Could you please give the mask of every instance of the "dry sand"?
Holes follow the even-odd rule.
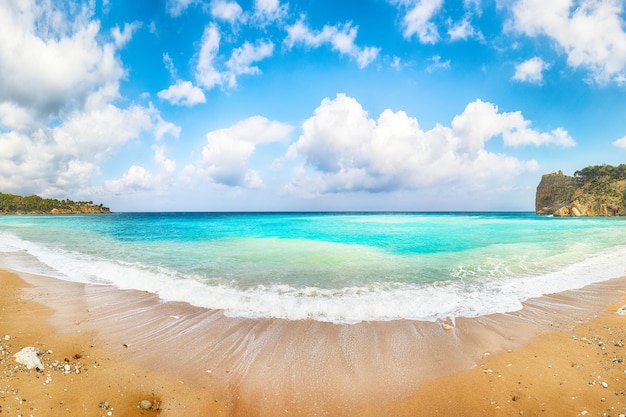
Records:
[[[513,415],[572,416],[618,416],[626,411],[626,317],[614,313],[624,300],[624,279],[527,303],[524,310],[514,314],[459,320],[453,329],[438,323],[395,322],[342,325],[305,321],[235,319],[179,303],[163,303],[151,294],[30,277],[0,271],[0,362],[0,415],[27,416],[266,416],[509,416]],[[13,355],[24,346],[33,346],[43,353],[44,373],[17,364]],[[139,408],[142,400],[151,401],[150,409]]]
[[[435,416],[511,416],[516,415],[539,416],[622,416],[626,415],[626,327],[626,317],[613,314],[604,314],[588,322],[577,326],[570,332],[553,332],[541,335],[524,347],[487,357],[476,368],[464,371],[433,381],[422,388],[406,407],[421,411],[415,415]],[[619,306],[614,306],[609,311],[614,311]]]
[[[27,285],[14,274],[2,271],[0,275],[0,358],[1,362],[0,381],[0,416],[124,416],[128,417],[157,415],[178,416],[200,416],[221,415],[217,413],[209,413],[206,400],[211,395],[200,388],[195,388],[171,375],[162,374],[125,360],[124,356],[113,352],[103,344],[97,343],[93,333],[77,330],[70,332],[57,332],[48,321],[53,311],[41,304],[22,298],[22,289]],[[43,373],[27,369],[15,361],[14,354],[25,346],[32,346],[42,352]],[[140,409],[141,400],[151,401],[151,409]],[[65,364],[69,365],[69,372],[65,371]]]

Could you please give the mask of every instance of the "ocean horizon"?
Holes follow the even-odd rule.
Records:
[[[626,275],[626,233],[624,218],[554,218],[523,212],[258,212],[116,213],[105,215],[36,215],[0,216],[0,251],[3,265],[16,271],[50,276],[64,280],[152,292],[165,301],[179,301],[203,308],[219,310],[232,317],[308,320],[346,324],[368,321],[412,320],[433,321],[516,311],[530,298],[574,289]]]

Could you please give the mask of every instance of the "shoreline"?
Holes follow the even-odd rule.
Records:
[[[522,398],[541,398],[545,391],[560,394],[560,387],[545,388],[540,381],[533,383],[535,395],[521,392],[485,405],[478,399],[505,392],[494,388],[494,384],[533,375],[539,370],[531,367],[515,377],[507,374],[529,364],[528,355],[560,364],[565,352],[604,347],[618,349],[615,358],[624,360],[625,349],[609,344],[610,335],[602,336],[603,345],[581,343],[582,337],[589,342],[611,326],[613,333],[626,318],[612,314],[624,299],[625,278],[594,284],[582,289],[529,300],[519,312],[484,316],[474,319],[457,319],[455,324],[403,321],[362,323],[355,325],[340,325],[310,321],[293,322],[277,319],[241,319],[225,317],[221,312],[192,307],[184,303],[165,303],[152,294],[97,285],[70,283],[52,278],[19,274],[27,286],[3,304],[5,309],[20,300],[43,315],[37,320],[51,325],[48,333],[53,337],[88,335],[90,344],[105,350],[100,355],[117,357],[106,365],[112,368],[136,368],[152,374],[147,380],[168,381],[179,389],[168,388],[172,397],[160,393],[161,415],[191,415],[189,407],[196,407],[200,415],[258,416],[285,415],[313,416],[322,415],[348,416],[409,415],[441,415],[462,409],[466,415],[493,415],[500,409],[505,416],[514,408],[529,405]],[[602,406],[623,407],[625,393],[609,396],[605,390]],[[572,338],[592,323],[597,334]],[[484,386],[485,393],[469,395],[467,386]],[[620,369],[622,380],[626,379],[626,366],[616,361],[611,364]],[[570,372],[586,370],[592,365],[577,368],[572,365]],[[558,410],[573,410],[562,405],[549,403]],[[165,407],[176,402],[188,408]],[[135,405],[127,412],[145,412]],[[512,364],[501,369],[503,361]],[[495,402],[500,408],[488,408]]]

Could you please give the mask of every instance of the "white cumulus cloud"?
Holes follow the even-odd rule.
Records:
[[[211,0],[210,6],[211,14],[216,18],[224,20],[233,23],[241,19],[243,15],[243,11],[241,7],[237,2],[224,0]]]
[[[136,165],[132,165],[121,179],[105,181],[103,185],[104,192],[120,195],[126,194],[130,191],[136,191],[141,190],[145,191],[153,189],[154,180],[152,174],[144,167]]]
[[[612,143],[613,145],[614,146],[619,148],[626,149],[626,136],[616,140]]]
[[[531,122],[525,119],[520,112],[499,112],[498,107],[491,103],[477,100],[467,105],[463,113],[452,120],[452,128],[463,140],[464,146],[469,146],[474,149],[482,148],[485,142],[496,136],[501,135],[505,146],[516,147],[526,145],[542,146],[547,145],[570,147],[575,145],[574,141],[564,129],[558,128],[548,133],[540,132],[530,128]]]
[[[121,109],[110,104],[107,104],[72,112],[59,126],[41,128],[23,133],[14,131],[0,134],[0,153],[3,157],[3,162],[0,167],[0,189],[34,192],[46,195],[56,195],[76,191],[89,186],[92,177],[100,173],[99,165],[114,154],[128,140],[139,137],[142,133],[151,133],[156,138],[165,134],[178,135],[179,129],[170,123],[163,121],[156,109],[137,106]],[[23,189],[24,184],[28,184],[28,189]]]
[[[159,170],[158,173],[154,174],[144,167],[137,165],[132,165],[124,175],[119,179],[105,181],[98,191],[105,194],[124,195],[139,191],[158,191],[166,189],[172,184],[173,179],[173,175],[176,169],[176,162],[168,158],[164,155],[166,150],[164,146],[153,145],[154,156],[154,160]],[[96,192],[95,188],[92,192]]]
[[[519,81],[540,84],[543,82],[543,74],[544,70],[548,69],[549,65],[544,62],[541,58],[537,57],[533,57],[517,65],[515,73],[512,79]]]
[[[624,29],[623,12],[624,2],[617,0],[564,0],[554,1],[532,0],[518,0],[512,5],[513,19],[513,29],[532,37],[546,36],[554,40],[556,45],[567,54],[567,62],[571,67],[588,69],[594,81],[600,83],[613,82],[622,83],[626,75],[626,33]]]
[[[430,130],[423,130],[416,119],[401,111],[384,110],[377,118],[371,118],[356,99],[340,94],[333,99],[324,99],[313,116],[303,123],[301,136],[289,149],[287,157],[301,158],[312,173],[299,169],[287,189],[293,191],[306,189],[309,195],[350,191],[378,192],[420,188],[455,183],[467,184],[470,188],[474,181],[481,183],[501,183],[520,174],[536,170],[538,166],[536,160],[524,161],[512,156],[490,152],[484,147],[487,141],[500,136],[507,146],[551,144],[565,146],[574,144],[562,128],[547,134],[529,128],[530,122],[525,120],[520,113],[500,113],[495,105],[477,100],[469,104],[462,114],[455,117],[450,127],[438,124]]]
[[[35,193],[54,196],[78,193],[89,186],[93,176],[100,174],[100,165],[118,151],[127,141],[149,134],[158,142],[166,135],[178,136],[180,128],[162,119],[158,110],[151,106],[129,105],[124,108],[116,104],[120,99],[119,82],[126,73],[117,55],[118,49],[130,39],[137,25],[131,23],[106,34],[100,33],[100,23],[92,19],[94,3],[75,5],[66,9],[52,2],[0,2],[0,85],[0,153],[2,160],[0,167],[0,189],[21,193]]]
[[[254,116],[239,122],[228,128],[221,129],[210,132],[206,135],[207,143],[202,150],[202,160],[203,168],[197,171],[202,172],[216,185],[232,187],[257,188],[261,187],[263,183],[258,171],[248,168],[248,162],[258,145],[266,144],[274,142],[285,142],[289,140],[293,127],[287,124],[269,120],[260,116]]]
[[[91,15],[90,10],[85,8],[73,19],[77,21],[73,23],[65,19],[47,2],[39,4],[32,2],[0,2],[0,9],[0,102],[7,102],[19,107],[37,117],[44,117],[55,114],[69,105],[79,105],[95,89],[107,83],[117,84],[124,72],[116,53],[116,45],[99,42],[99,22],[89,20]]]
[[[192,106],[196,104],[203,103],[206,101],[205,95],[201,89],[195,86],[189,81],[177,80],[176,84],[172,85],[167,89],[158,92],[158,97],[168,101],[172,104],[186,106]]]

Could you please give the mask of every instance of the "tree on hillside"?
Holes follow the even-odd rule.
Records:
[[[608,164],[589,166],[575,172],[573,176],[583,181],[590,181],[596,179],[605,178],[609,180],[615,180],[626,179],[626,164],[621,164],[617,166],[608,165]]]

